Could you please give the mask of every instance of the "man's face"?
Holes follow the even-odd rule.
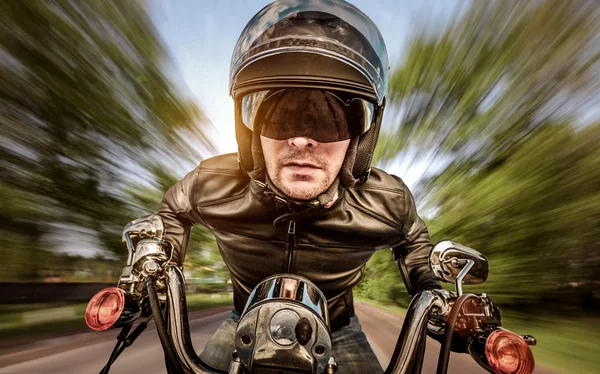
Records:
[[[320,143],[306,137],[293,137],[286,140],[276,140],[261,136],[261,141],[266,168],[271,181],[285,194],[292,199],[301,200],[312,200],[327,190],[335,180],[342,166],[350,141],[349,139],[335,142]]]
[[[342,166],[352,135],[341,101],[335,96],[325,91],[313,90],[291,89],[277,92],[263,104],[262,124],[260,128],[262,149],[268,175],[277,188],[292,199],[305,201],[312,200],[327,190],[335,180]]]

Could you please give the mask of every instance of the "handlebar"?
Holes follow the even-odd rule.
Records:
[[[403,374],[411,372],[420,372],[424,351],[424,341],[426,337],[427,323],[431,312],[437,310],[443,311],[448,309],[448,300],[444,290],[425,290],[416,295],[410,303],[406,317],[392,357],[384,374]],[[210,367],[201,361],[194,350],[191,342],[185,296],[185,284],[183,274],[179,268],[170,265],[166,268],[168,311],[168,329],[170,337],[181,365],[186,373],[205,374],[223,374],[223,372]],[[234,360],[231,365],[237,365]]]
[[[209,374],[223,374],[223,372],[210,367],[202,362],[194,350],[191,342],[185,294],[185,283],[183,275],[180,269],[175,266],[169,265],[166,269],[167,301],[168,331],[181,365],[186,373]]]
[[[443,310],[448,304],[447,299],[443,293],[436,290],[425,290],[417,294],[412,300],[408,308],[404,323],[393,354],[386,370],[385,374],[402,374],[412,372],[420,372],[424,354],[427,325],[430,313],[435,310]]]

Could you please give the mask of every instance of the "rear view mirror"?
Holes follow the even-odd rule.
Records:
[[[447,240],[442,241],[435,245],[430,254],[429,261],[431,269],[438,279],[450,283],[456,283],[461,294],[460,283],[471,284],[478,284],[482,283],[487,279],[488,273],[488,262],[485,256],[475,250],[453,241]]]

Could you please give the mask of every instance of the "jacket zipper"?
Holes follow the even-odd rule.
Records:
[[[288,249],[288,259],[287,268],[286,272],[290,274],[293,261],[293,255],[295,247],[296,222],[295,220],[290,220],[289,222],[286,240],[286,242]]]

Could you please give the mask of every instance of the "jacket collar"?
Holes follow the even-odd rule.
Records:
[[[327,191],[326,191],[313,200],[308,202],[304,201],[297,201],[286,196],[275,186],[267,176],[264,182],[257,179],[251,179],[250,186],[250,191],[264,201],[267,200],[276,204],[286,206],[290,212],[298,211],[306,209],[328,209],[342,198],[344,190],[340,183],[338,178],[334,181]]]

